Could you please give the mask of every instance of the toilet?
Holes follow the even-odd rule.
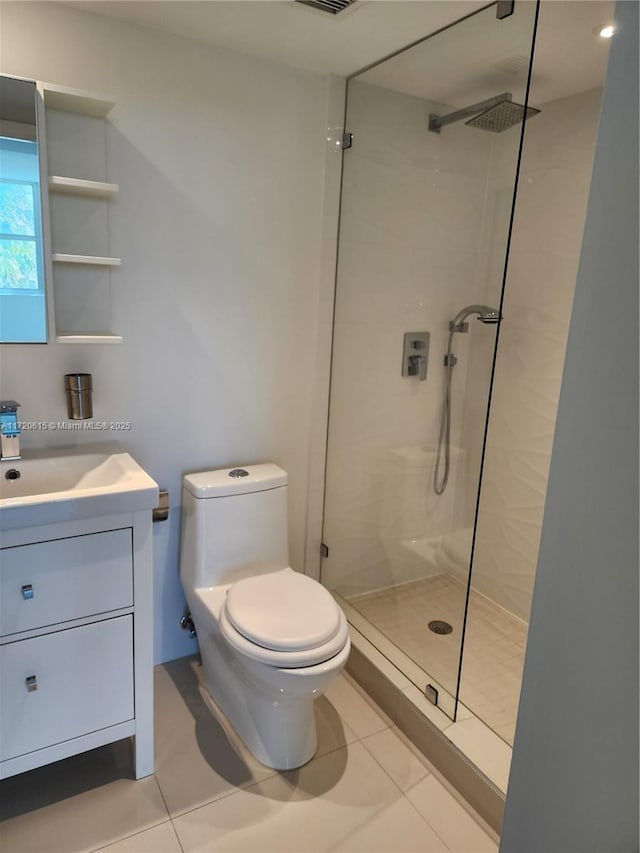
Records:
[[[287,505],[287,473],[273,463],[187,474],[183,479],[180,577],[200,644],[203,681],[207,691],[253,755],[262,763],[279,771],[299,767],[312,758],[318,745],[312,705],[344,668],[351,648],[346,617],[329,592],[316,581],[291,569],[288,558]]]

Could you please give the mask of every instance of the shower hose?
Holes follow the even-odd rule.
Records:
[[[445,358],[446,375],[445,382],[445,390],[442,409],[439,435],[434,472],[434,490],[437,495],[442,495],[447,487],[450,469],[450,444],[451,422],[451,395],[453,368],[456,360],[452,353],[452,342],[456,330],[455,325],[450,331],[448,341],[447,354]]]

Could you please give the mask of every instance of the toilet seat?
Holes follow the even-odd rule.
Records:
[[[237,582],[230,587],[220,612],[219,624],[221,633],[234,648],[254,659],[278,668],[295,668],[319,664],[335,656],[344,646],[348,638],[348,628],[345,616],[328,591],[314,580],[288,569],[247,578]]]
[[[226,597],[226,613],[231,624],[247,639],[263,647],[280,651],[294,651],[318,647],[332,639],[339,629],[339,610],[331,594],[315,580],[288,568],[283,570],[245,578],[233,584]]]

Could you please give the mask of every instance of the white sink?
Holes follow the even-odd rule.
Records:
[[[0,460],[0,529],[17,528],[155,508],[158,501],[158,486],[128,453],[117,450],[73,450],[26,451],[20,460]]]

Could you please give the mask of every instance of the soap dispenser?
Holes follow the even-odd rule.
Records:
[[[17,410],[20,404],[13,400],[0,401],[0,456],[3,460],[20,459],[19,441],[20,429],[17,416]]]

